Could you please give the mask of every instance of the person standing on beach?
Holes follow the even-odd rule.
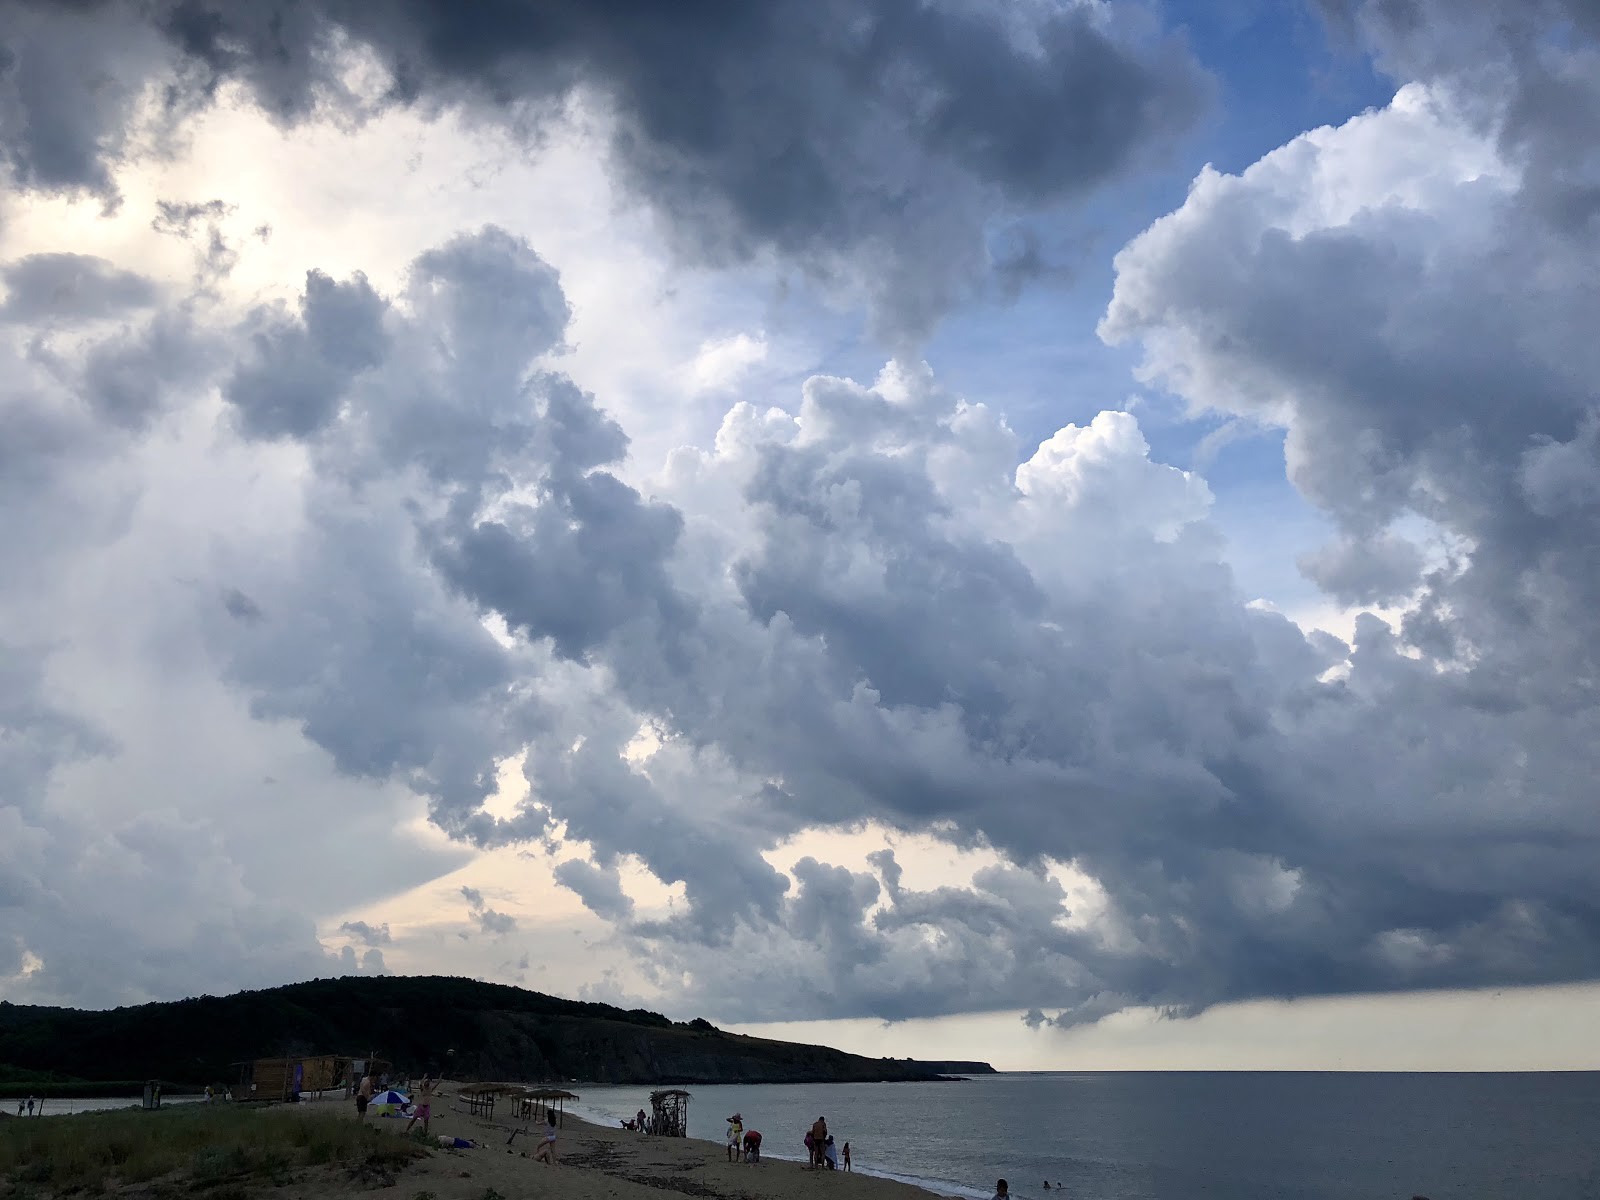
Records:
[[[358,1119],[364,1121],[366,1117],[371,1098],[373,1094],[373,1081],[369,1073],[363,1075],[358,1085],[355,1098],[358,1115]]]
[[[424,1076],[418,1090],[419,1100],[413,1115],[404,1132],[409,1135],[412,1128],[419,1119],[422,1121],[424,1135],[428,1135],[431,1116],[431,1103],[436,1081],[428,1076]]]
[[[726,1135],[727,1160],[732,1163],[739,1155],[743,1139],[742,1114],[736,1113],[729,1117]]]
[[[847,1172],[852,1171],[851,1158],[851,1146],[849,1142],[845,1142],[842,1149],[843,1169]]]
[[[828,1135],[827,1125],[824,1117],[820,1116],[811,1128],[810,1134],[812,1154],[812,1165],[819,1167],[823,1165],[823,1155]]]
[[[547,1165],[551,1165],[555,1160],[555,1147],[557,1136],[557,1116],[553,1109],[547,1111],[547,1125],[544,1137],[535,1155],[536,1161],[542,1161]]]
[[[34,1115],[35,1102],[34,1098],[30,1096],[27,1100],[26,1104],[27,1108],[27,1115],[30,1116]]]

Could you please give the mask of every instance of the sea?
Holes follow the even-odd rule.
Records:
[[[944,1196],[988,1200],[1002,1176],[1021,1200],[1335,1200],[1600,1200],[1600,1073],[1431,1074],[1218,1072],[1214,1073],[1007,1073],[959,1082],[690,1087],[689,1135],[721,1143],[730,1113],[763,1134],[763,1156],[805,1161],[804,1131],[822,1115],[838,1143],[850,1142],[856,1170],[916,1183]],[[648,1087],[570,1085],[582,1098],[568,1110],[605,1124],[648,1108]]]

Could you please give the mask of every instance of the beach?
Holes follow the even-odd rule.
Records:
[[[396,1181],[404,1197],[430,1191],[439,1200],[485,1200],[487,1188],[511,1200],[525,1196],[559,1195],[564,1200],[661,1200],[662,1191],[721,1200],[812,1200],[824,1196],[841,1200],[928,1200],[937,1194],[909,1184],[858,1173],[809,1170],[799,1163],[769,1158],[757,1164],[727,1163],[723,1144],[692,1138],[655,1137],[604,1127],[567,1114],[558,1136],[556,1166],[546,1166],[531,1157],[542,1135],[542,1122],[534,1121],[531,1133],[517,1135],[509,1153],[506,1141],[512,1129],[522,1125],[499,1113],[492,1122],[466,1113],[453,1085],[446,1084],[435,1102],[430,1132],[478,1141],[484,1148],[461,1150],[435,1149],[430,1157],[406,1168]],[[355,1120],[353,1102],[340,1098],[264,1110],[263,1120],[297,1108],[329,1111],[330,1118]],[[326,1200],[327,1188],[308,1176],[307,1185],[273,1189],[274,1196]],[[374,1118],[371,1122],[398,1135],[406,1127],[403,1120]]]
[[[558,1138],[558,1166],[533,1161],[542,1122],[506,1149],[513,1124],[504,1101],[495,1122],[470,1116],[452,1084],[437,1096],[432,1132],[481,1141],[483,1148],[409,1156],[404,1120],[373,1117],[362,1127],[348,1098],[271,1105],[186,1105],[165,1114],[117,1112],[0,1121],[0,1173],[39,1197],[97,1193],[106,1187],[123,1200],[178,1200],[199,1192],[214,1200],[258,1194],[318,1200],[384,1187],[399,1200],[512,1200],[560,1193],[563,1200],[662,1200],[663,1192],[741,1200],[930,1200],[934,1197],[988,1200],[996,1177],[1006,1177],[1015,1200],[1195,1200],[1355,1200],[1422,1195],[1470,1200],[1572,1200],[1600,1195],[1600,1075],[1581,1073],[1469,1075],[1225,1073],[1002,1075],[961,1084],[700,1085],[694,1088],[689,1128],[703,1139],[650,1138],[619,1129],[615,1116],[635,1112],[649,1088],[576,1084],[584,1121],[569,1112]],[[806,1126],[820,1114],[855,1150],[855,1175],[809,1171],[793,1160]],[[723,1117],[736,1110],[765,1135],[761,1165],[729,1164],[720,1140]],[[54,1145],[27,1140],[58,1131]]]

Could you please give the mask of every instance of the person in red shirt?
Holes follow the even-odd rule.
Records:
[[[745,1161],[759,1163],[760,1159],[760,1148],[762,1136],[759,1131],[752,1130],[745,1131],[743,1138],[744,1155]]]

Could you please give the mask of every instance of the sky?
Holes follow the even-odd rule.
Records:
[[[1600,390],[1600,12],[1590,0],[725,0],[503,0],[472,6],[437,0],[0,0],[0,563],[0,999],[98,1008],[364,972],[465,975],[869,1052],[986,1059],[1005,1069],[1600,1069],[1589,1030],[1600,1013]]]

